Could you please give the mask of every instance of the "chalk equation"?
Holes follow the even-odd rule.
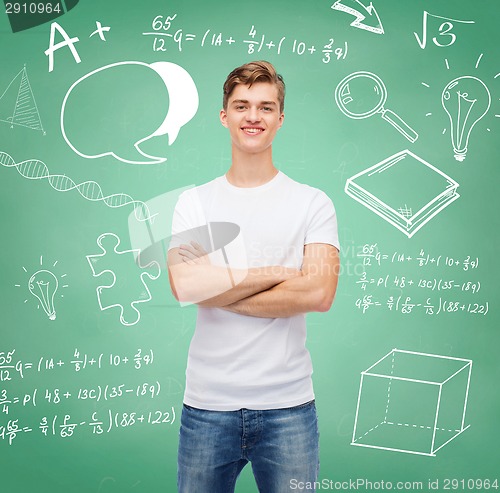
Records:
[[[364,266],[369,266],[376,265],[380,266],[385,263],[398,263],[415,264],[420,267],[429,266],[443,266],[453,268],[457,268],[467,272],[470,269],[477,269],[479,266],[479,258],[469,255],[461,258],[444,255],[431,254],[420,248],[418,253],[411,255],[407,253],[399,251],[394,251],[385,253],[380,251],[377,243],[367,244],[362,245],[361,251],[356,256],[361,258]]]
[[[355,302],[355,306],[364,314],[370,309],[377,308],[404,314],[422,312],[426,315],[455,314],[487,315],[491,305],[488,300],[478,300],[477,295],[485,293],[485,288],[479,279],[479,258],[472,255],[467,255],[462,257],[430,253],[423,249],[414,253],[398,251],[386,252],[379,250],[377,243],[367,244],[363,245],[357,255],[362,261],[363,271],[357,277],[355,284],[362,292]]]
[[[141,383],[132,387],[125,384],[110,385],[108,384],[104,386],[98,385],[93,388],[80,387],[74,390],[70,388],[35,388],[23,393],[14,395],[5,389],[0,390],[0,412],[9,415],[11,408],[22,407],[31,407],[35,408],[40,405],[45,403],[56,405],[66,401],[77,400],[92,400],[96,402],[120,399],[129,396],[134,396],[138,398],[144,397],[148,397],[152,399],[159,396],[161,389],[160,381],[151,383],[147,382]]]
[[[479,303],[462,302],[455,299],[449,300],[439,297],[438,301],[428,297],[425,301],[416,302],[411,296],[390,296],[385,299],[377,298],[372,295],[366,295],[356,300],[355,305],[364,315],[369,308],[384,308],[390,311],[397,312],[403,314],[410,314],[420,310],[424,310],[425,315],[456,314],[462,313],[482,315],[487,315],[489,311],[489,301],[483,301]]]
[[[27,434],[66,438],[82,435],[84,430],[94,435],[101,435],[121,428],[142,427],[149,425],[173,425],[176,420],[176,412],[170,400],[177,399],[183,390],[182,384],[172,377],[164,376],[158,378],[151,373],[155,358],[153,349],[138,348],[134,351],[85,353],[78,348],[64,358],[47,355],[26,359],[19,355],[16,348],[0,348],[0,443],[12,445],[16,437]],[[27,386],[23,382],[34,383]]]
[[[44,372],[55,372],[69,366],[73,371],[78,372],[82,370],[93,368],[100,369],[107,367],[132,366],[135,370],[139,370],[144,367],[153,364],[154,360],[154,354],[152,349],[145,350],[140,347],[133,355],[127,354],[112,354],[96,353],[92,354],[82,353],[77,349],[74,350],[73,356],[64,360],[60,357],[48,356],[40,356],[37,360],[27,361],[17,357],[16,353],[16,349],[5,351],[0,351],[0,382],[4,382],[11,381],[15,376],[24,379],[31,372],[43,373]]]
[[[366,290],[367,286],[372,285],[376,287],[382,287],[386,288],[394,286],[401,288],[408,286],[415,286],[426,290],[437,291],[456,290],[454,291],[468,292],[475,294],[479,292],[481,288],[481,284],[479,280],[475,281],[468,281],[458,282],[453,279],[431,278],[418,278],[414,279],[406,276],[388,275],[377,277],[368,277],[365,271],[356,282],[362,290]]]
[[[250,25],[248,32],[245,36],[235,38],[231,35],[208,28],[204,32],[194,33],[188,33],[181,27],[177,28],[178,17],[176,13],[172,15],[156,15],[151,22],[151,31],[142,32],[142,36],[153,38],[152,47],[153,52],[166,52],[172,47],[180,52],[189,44],[203,48],[210,47],[235,46],[245,48],[248,55],[260,53],[273,53],[279,55],[284,52],[291,53],[298,56],[306,55],[313,56],[321,56],[321,61],[325,64],[330,63],[332,59],[345,60],[348,53],[348,45],[347,41],[338,42],[328,34],[319,46],[306,40],[280,35],[268,36],[268,33],[261,33],[254,24]]]
[[[474,24],[474,20],[464,20],[454,19],[437,15],[424,11],[423,13],[422,28],[421,35],[414,31],[414,35],[418,44],[421,49],[425,49],[427,45],[428,31],[428,18],[439,19],[441,22],[439,27],[437,36],[432,37],[432,40],[435,46],[440,47],[448,47],[454,44],[457,38],[456,34],[452,32],[455,23],[460,24]]]
[[[69,414],[41,417],[35,428],[25,424],[19,419],[8,420],[4,425],[0,424],[0,439],[11,446],[18,435],[37,432],[45,437],[56,436],[64,439],[77,436],[79,430],[85,428],[90,431],[92,435],[101,435],[118,429],[159,425],[173,425],[177,419],[175,409],[172,405],[167,411],[163,409],[144,412],[131,411],[125,412],[117,412],[111,409],[106,412],[96,411],[91,414],[90,418],[82,420],[76,419]]]

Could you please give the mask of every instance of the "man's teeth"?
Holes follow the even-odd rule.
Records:
[[[262,129],[254,128],[245,128],[244,130],[248,133],[252,133],[254,134],[259,133],[263,131]]]

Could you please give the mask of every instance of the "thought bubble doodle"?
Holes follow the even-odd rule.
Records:
[[[166,158],[150,154],[141,149],[140,145],[153,138],[168,134],[168,144],[172,146],[178,135],[181,127],[190,121],[197,112],[199,100],[196,85],[188,72],[178,65],[168,62],[157,62],[150,64],[132,61],[126,61],[108,65],[90,72],[73,83],[67,92],[62,103],[60,122],[63,137],[71,149],[82,157],[91,159],[107,156],[111,156],[123,162],[134,164],[154,164],[164,162]]]

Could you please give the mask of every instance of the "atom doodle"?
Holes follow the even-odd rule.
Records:
[[[0,165],[7,167],[15,167],[20,174],[24,177],[31,180],[36,180],[47,179],[51,187],[56,191],[65,192],[75,189],[79,192],[82,197],[90,201],[99,201],[104,202],[109,208],[118,208],[127,205],[134,205],[136,218],[140,221],[152,220],[155,216],[150,214],[147,205],[141,201],[135,200],[129,195],[122,193],[113,194],[105,196],[99,184],[94,181],[86,181],[77,185],[70,177],[63,175],[51,175],[45,163],[37,159],[31,159],[22,161],[18,163],[7,153],[0,151]]]

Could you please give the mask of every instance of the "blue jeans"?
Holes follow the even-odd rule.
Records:
[[[272,410],[211,411],[198,409],[185,405],[182,410],[178,458],[178,493],[233,493],[237,477],[247,463],[251,462],[253,472],[260,493],[282,493],[292,491],[291,486],[299,481],[313,483],[317,480],[319,469],[319,437],[315,402],[313,401],[294,407]]]

